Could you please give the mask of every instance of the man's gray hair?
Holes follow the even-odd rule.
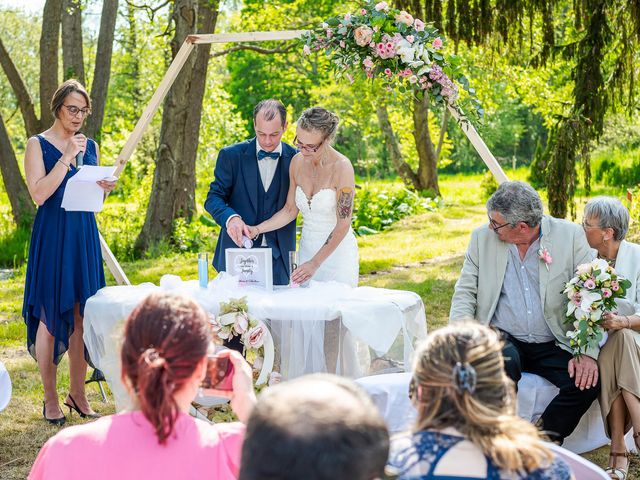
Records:
[[[539,195],[529,184],[519,181],[508,181],[501,184],[489,199],[486,204],[488,212],[498,212],[503,216],[508,224],[514,226],[519,222],[524,222],[531,227],[539,226],[543,215],[543,205]]]
[[[585,220],[597,219],[600,228],[612,228],[614,232],[614,238],[617,242],[623,240],[628,232],[630,217],[628,210],[619,200],[613,197],[603,196],[598,196],[589,200],[585,207],[584,216]]]
[[[279,115],[283,129],[286,123],[287,113],[286,108],[281,101],[274,99],[267,99],[259,102],[254,109],[253,116],[254,124],[259,113],[261,113],[266,121],[270,121],[274,119]]]

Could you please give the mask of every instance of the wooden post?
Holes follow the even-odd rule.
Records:
[[[470,141],[482,159],[494,176],[499,184],[509,180],[509,179],[474,127],[469,121],[461,120],[460,115],[456,109],[449,105],[448,104],[448,109]]]

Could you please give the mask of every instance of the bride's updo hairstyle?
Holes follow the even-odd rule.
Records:
[[[339,117],[333,113],[321,107],[312,107],[305,110],[300,116],[297,122],[297,127],[307,131],[312,131],[320,133],[331,143],[333,142],[336,136],[339,122]]]
[[[551,453],[541,442],[538,430],[531,424],[515,415],[515,392],[512,382],[505,373],[502,352],[502,343],[497,332],[476,322],[471,322],[447,326],[431,333],[416,354],[410,393],[419,413],[415,431],[438,430],[453,427],[463,434],[483,452],[500,469],[512,471],[530,472],[553,461]]]
[[[179,391],[192,376],[198,364],[206,356],[211,336],[207,315],[201,307],[192,300],[183,296],[167,293],[153,293],[134,309],[126,321],[121,356],[123,381],[130,387],[136,398],[139,408],[153,426],[160,444],[164,444],[172,433],[179,411],[173,396],[175,392]]]

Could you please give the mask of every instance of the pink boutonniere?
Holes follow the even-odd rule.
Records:
[[[541,247],[538,251],[538,255],[540,260],[544,262],[547,269],[548,270],[549,270],[549,266],[552,262],[553,261],[551,255],[546,247]]]

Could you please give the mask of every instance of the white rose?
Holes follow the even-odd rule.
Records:
[[[218,317],[218,321],[221,325],[225,326],[234,324],[236,320],[236,312],[232,312],[224,314]]]

